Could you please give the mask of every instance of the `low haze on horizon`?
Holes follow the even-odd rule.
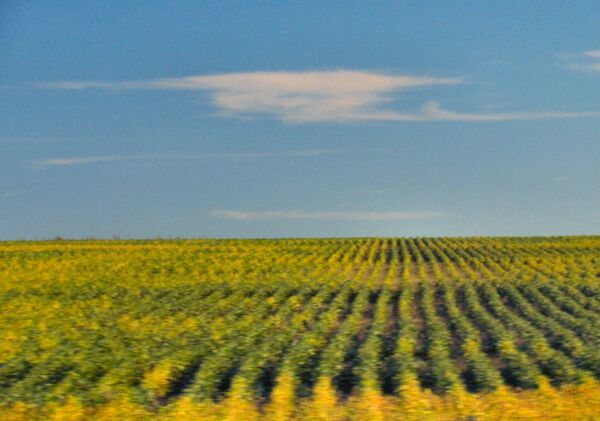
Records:
[[[600,234],[600,25],[600,4],[592,1],[464,2],[259,2],[252,7],[241,2],[138,2],[92,1],[23,2],[7,0],[0,7],[0,240],[20,239],[109,237],[306,237],[532,235]]]

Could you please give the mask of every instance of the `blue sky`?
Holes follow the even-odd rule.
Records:
[[[600,234],[600,6],[596,1],[452,2],[243,2],[7,1],[0,3],[0,239],[30,239],[54,237],[154,237],[421,236]]]

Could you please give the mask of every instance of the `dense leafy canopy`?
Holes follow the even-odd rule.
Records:
[[[559,237],[555,238],[473,238],[129,241],[0,242],[0,416],[27,419],[58,417],[112,419],[163,417],[173,419],[247,419],[259,416],[286,419],[437,418],[528,416],[551,413],[558,417],[582,419],[600,411],[600,331],[600,237]]]

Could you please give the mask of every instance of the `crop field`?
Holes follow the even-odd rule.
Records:
[[[0,242],[0,420],[62,419],[274,420],[503,419],[600,419],[600,237],[225,240]]]

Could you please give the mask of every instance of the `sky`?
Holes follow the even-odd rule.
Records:
[[[600,234],[600,4],[596,1],[503,1],[303,2],[92,1],[4,1],[0,2],[0,240],[64,238],[233,237],[444,236]]]

